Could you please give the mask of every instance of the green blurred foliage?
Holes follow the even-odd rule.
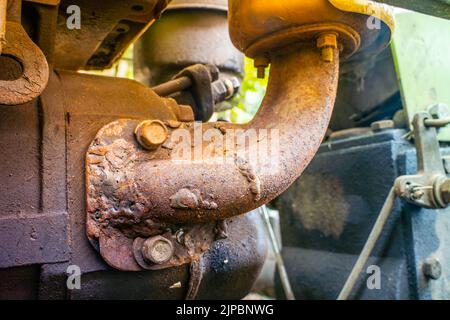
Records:
[[[218,118],[230,121],[234,123],[247,123],[252,119],[258,110],[266,91],[268,79],[267,75],[265,79],[257,79],[257,71],[253,64],[253,60],[246,58],[245,61],[245,76],[241,85],[241,90],[229,103],[233,106],[231,110],[224,111],[217,114]],[[267,69],[265,74],[268,74]]]

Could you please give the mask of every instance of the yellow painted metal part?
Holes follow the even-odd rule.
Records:
[[[391,14],[386,6],[375,3],[371,1],[359,0],[273,0],[266,1],[253,0],[229,0],[229,18],[231,38],[236,47],[252,58],[269,55],[279,48],[288,46],[295,42],[316,40],[321,34],[331,32],[336,33],[340,44],[343,58],[347,58],[359,51],[375,51],[374,44],[378,47],[385,47],[389,42],[394,23]],[[372,28],[368,22],[371,17],[379,18],[384,28]],[[381,42],[377,38],[380,33],[380,29],[389,33]]]
[[[1,56],[3,46],[6,41],[6,25],[7,5],[7,0],[0,0],[0,54]]]

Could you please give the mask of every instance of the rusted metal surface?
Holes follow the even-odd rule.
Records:
[[[7,0],[0,0],[0,56],[2,53],[2,49],[6,41],[6,24],[7,4]]]
[[[24,1],[36,3],[41,4],[52,6],[57,6],[62,1],[60,0],[24,0]]]
[[[175,79],[169,81],[158,85],[152,88],[152,90],[156,93],[161,96],[167,96],[172,94],[176,92],[185,90],[191,87],[192,85],[192,79],[186,76]]]
[[[17,105],[29,102],[40,95],[44,90],[47,84],[49,75],[49,69],[45,57],[40,49],[30,39],[21,25],[17,23],[8,21],[6,24],[7,31],[6,36],[6,44],[3,48],[2,56],[8,57],[9,59],[2,58],[0,65],[1,74],[0,79],[0,105]]]
[[[280,147],[279,171],[270,168],[270,158],[260,160],[262,164],[250,163],[245,154],[241,157],[224,146],[196,162],[175,163],[171,160],[178,141],[172,138],[177,136],[179,130],[186,130],[193,138],[196,125],[192,123],[182,123],[173,129],[167,121],[170,137],[166,143],[152,153],[141,148],[133,135],[139,121],[125,119],[112,122],[100,130],[87,152],[86,165],[88,237],[100,240],[100,253],[114,268],[136,270],[136,263],[132,256],[132,239],[138,236],[147,237],[162,233],[168,226],[182,226],[186,224],[207,224],[247,212],[268,202],[286,189],[302,172],[313,156],[325,133],[333,105],[337,85],[339,58],[336,49],[334,62],[322,61],[320,50],[313,45],[298,47],[273,57],[268,92],[259,113],[250,124],[243,126],[224,123],[206,123],[200,130],[213,130],[225,139],[231,130],[243,129],[245,133],[251,130],[266,129],[279,130],[279,140],[275,141]],[[214,158],[225,156],[231,161],[215,163]],[[212,241],[199,241],[194,246],[210,245]],[[268,135],[268,145],[276,137]],[[206,150],[212,146],[204,144],[201,150]],[[249,150],[258,150],[256,145]]]

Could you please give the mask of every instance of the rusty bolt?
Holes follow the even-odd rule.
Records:
[[[141,122],[136,128],[135,134],[138,141],[143,148],[150,150],[155,150],[167,140],[168,136],[168,130],[164,123],[158,120],[150,120]]]
[[[254,67],[257,68],[257,77],[261,79],[264,79],[265,77],[265,70],[268,66],[270,62],[269,58],[265,56],[259,56],[254,59]]]
[[[152,262],[156,264],[162,264],[168,261],[173,256],[174,250],[173,246],[171,241],[161,236],[156,236],[151,238],[150,238],[145,241],[142,246],[142,254],[145,259]]]
[[[429,258],[423,263],[422,270],[423,272],[426,277],[433,280],[436,280],[440,278],[442,273],[442,268],[440,262],[435,258]]]
[[[321,49],[322,57],[323,61],[328,62],[333,62],[334,58],[334,50],[337,49],[337,35],[334,33],[327,33],[320,35],[317,39],[317,48]]]

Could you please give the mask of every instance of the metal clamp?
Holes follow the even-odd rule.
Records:
[[[171,80],[167,82],[151,88],[156,93],[161,96],[167,97],[181,91],[189,91],[193,99],[193,109],[196,121],[208,121],[214,113],[216,104],[232,98],[238,91],[240,87],[240,81],[235,77],[231,77],[219,78],[219,69],[213,65],[209,65],[195,64],[184,69]],[[174,97],[176,101],[178,99]]]
[[[450,123],[450,119],[433,119],[428,113],[419,113],[414,118],[413,122],[414,134],[417,156],[417,165],[418,167],[416,175],[408,175],[397,178],[395,184],[395,191],[397,196],[411,203],[421,207],[433,209],[446,208],[450,202],[450,182],[446,175],[439,147],[436,128],[442,127]]]

